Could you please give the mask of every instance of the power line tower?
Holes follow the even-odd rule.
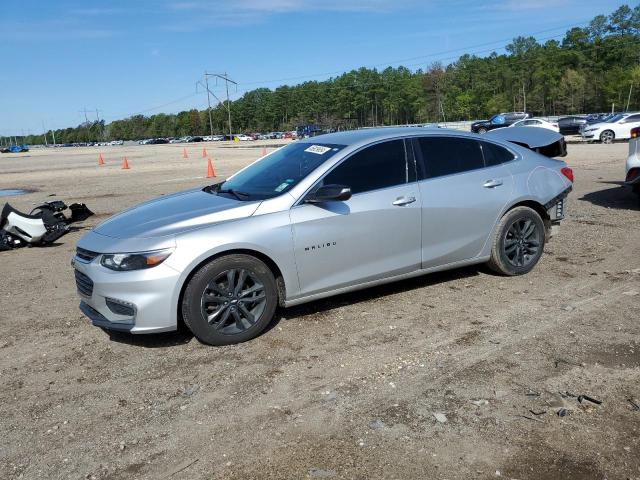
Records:
[[[89,123],[87,113],[88,115],[88,111],[85,106],[83,109],[78,112],[80,113],[84,113],[85,123],[86,124],[88,124]]]
[[[209,73],[205,70],[204,76],[205,84],[198,82],[207,90],[209,107],[209,117],[212,135],[213,135],[211,116],[211,108],[209,94],[218,100],[225,108],[228,114],[228,123],[230,140],[232,137],[232,130],[231,107],[229,95],[229,83],[235,85],[237,90],[237,83],[230,78],[226,72],[222,74],[216,73]],[[225,81],[226,93],[226,104],[219,99],[214,93],[209,90],[208,85],[208,77],[216,78],[216,86],[218,79]]]

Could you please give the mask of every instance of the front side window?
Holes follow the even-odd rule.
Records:
[[[474,139],[455,137],[432,137],[424,137],[417,139],[422,157],[425,171],[424,178],[432,178],[464,172],[481,168],[484,168],[484,161],[479,142]]]
[[[631,123],[640,122],[640,115],[631,115],[624,119],[624,121],[620,123]]]
[[[228,180],[205,190],[217,194],[231,197],[241,200],[261,200],[276,197],[290,190],[313,171],[345,147],[344,145],[317,143],[293,143],[272,153],[261,160],[251,165]]]
[[[322,182],[323,185],[335,184],[350,187],[353,194],[386,188],[407,183],[408,179],[408,172],[404,140],[392,140],[367,147],[348,158],[325,176]]]

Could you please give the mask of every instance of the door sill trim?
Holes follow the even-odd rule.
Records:
[[[441,271],[453,269],[470,265],[483,263],[487,262],[490,258],[489,256],[482,256],[438,266],[415,270],[405,273],[382,278],[321,292],[285,300],[284,305],[286,307],[294,306],[324,298],[339,295],[345,293],[403,280]]]

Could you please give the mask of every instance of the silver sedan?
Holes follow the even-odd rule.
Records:
[[[298,141],[273,152],[250,165],[223,182],[155,199],[120,213],[94,228],[79,241],[73,261],[81,309],[95,326],[134,333],[174,331],[182,320],[199,340],[216,346],[246,341],[258,335],[269,324],[278,306],[286,307],[361,288],[471,264],[486,263],[502,275],[527,274],[540,259],[546,242],[565,214],[565,199],[572,186],[573,174],[564,162],[549,157],[566,154],[563,137],[548,130],[520,128],[500,129],[483,136],[439,129],[389,128],[334,133]]]

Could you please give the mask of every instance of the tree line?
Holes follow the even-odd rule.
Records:
[[[348,129],[366,126],[456,121],[486,118],[497,112],[525,110],[541,116],[640,109],[640,5],[633,8],[623,5],[609,15],[597,15],[587,26],[570,28],[561,40],[551,39],[541,43],[532,37],[516,37],[505,49],[505,53],[485,56],[466,54],[449,64],[436,62],[415,71],[405,67],[378,69],[360,68],[323,81],[309,81],[293,86],[281,86],[274,89],[260,88],[249,91],[230,104],[234,133],[290,130],[299,125],[318,124],[330,129]],[[56,143],[68,143],[117,139],[130,140],[154,137],[172,137],[210,134],[209,111],[193,109],[175,114],[136,115],[106,124],[101,121],[55,131]],[[214,133],[228,133],[226,105],[219,104],[210,111]],[[43,143],[43,137],[34,135],[24,138],[25,143]]]

